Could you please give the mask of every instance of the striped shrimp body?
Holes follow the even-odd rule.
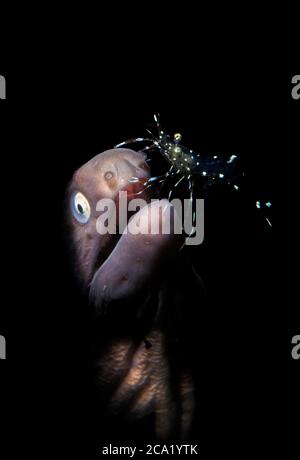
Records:
[[[170,167],[166,173],[160,176],[150,178],[144,184],[147,188],[156,183],[164,184],[166,179],[177,176],[178,180],[170,190],[169,199],[179,184],[185,180],[188,182],[190,193],[190,199],[193,200],[195,181],[196,178],[199,186],[201,183],[201,190],[204,194],[208,186],[222,182],[232,186],[233,189],[238,190],[239,186],[233,183],[234,177],[232,165],[237,160],[237,155],[232,155],[226,160],[216,155],[210,156],[204,156],[197,153],[181,144],[182,136],[180,133],[175,133],[173,139],[161,129],[160,119],[158,115],[154,115],[154,119],[157,127],[158,134],[156,137],[149,129],[148,132],[152,137],[137,137],[120,143],[115,146],[117,148],[126,146],[137,143],[142,143],[147,145],[140,151],[158,151],[168,162]],[[132,181],[137,181],[137,178],[133,178]]]
[[[155,177],[151,177],[143,184],[144,190],[155,185],[161,188],[168,183],[169,187],[168,199],[170,199],[178,186],[185,181],[188,186],[190,200],[194,209],[195,195],[195,189],[200,190],[201,197],[205,198],[211,188],[217,185],[225,186],[227,190],[238,191],[240,187],[239,184],[244,174],[239,166],[238,155],[232,154],[227,158],[222,155],[201,155],[181,144],[182,135],[179,133],[174,134],[173,138],[162,130],[159,115],[154,115],[157,131],[157,135],[155,135],[148,129],[149,137],[139,137],[130,139],[117,144],[114,148],[119,148],[133,144],[143,144],[142,152],[157,152],[165,158],[169,164],[169,168],[165,174]],[[272,204],[268,201],[259,205],[259,209],[264,208],[269,208]],[[133,177],[130,182],[140,182],[140,179]],[[269,225],[272,226],[270,220],[266,218]]]

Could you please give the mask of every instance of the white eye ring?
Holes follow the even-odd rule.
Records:
[[[82,193],[78,192],[73,195],[73,196],[71,200],[71,207],[72,213],[74,217],[78,222],[83,224],[88,222],[89,219],[91,214],[91,211],[89,203],[87,199]]]

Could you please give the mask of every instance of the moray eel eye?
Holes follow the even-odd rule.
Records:
[[[72,213],[74,217],[78,222],[83,224],[87,223],[90,217],[91,213],[91,211],[89,203],[87,199],[82,193],[78,192],[72,197],[71,204]]]
[[[107,171],[104,176],[106,181],[110,181],[114,176],[113,172],[109,171]]]

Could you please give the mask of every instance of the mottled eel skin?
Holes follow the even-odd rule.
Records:
[[[185,303],[185,290],[190,288],[183,279],[191,279],[182,263],[179,251],[182,241],[180,235],[137,235],[125,234],[118,238],[112,235],[101,236],[96,230],[96,220],[100,213],[96,211],[96,202],[103,198],[112,198],[118,205],[118,191],[127,191],[129,200],[136,197],[136,193],[141,191],[139,184],[127,182],[133,177],[145,179],[151,175],[143,153],[125,149],[112,149],[97,155],[75,172],[67,192],[68,206],[67,221],[74,259],[73,265],[81,286],[86,292],[97,314],[96,323],[95,360],[96,378],[101,404],[100,414],[110,420],[123,421],[127,427],[132,423],[139,424],[151,420],[154,436],[159,439],[188,438],[192,422],[194,410],[194,391],[192,378],[186,366],[184,348],[181,341]],[[78,222],[72,213],[72,201],[78,192],[84,195],[90,206],[91,214],[87,222]],[[150,197],[144,192],[138,196],[144,198],[149,204],[131,217],[143,224],[151,205],[157,208],[155,215],[160,222],[166,217],[159,210],[158,204],[164,205],[165,209],[171,206],[167,199],[150,205]]]

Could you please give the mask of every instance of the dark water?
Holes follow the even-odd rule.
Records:
[[[187,252],[205,283],[208,305],[199,304],[188,334],[193,343],[190,356],[195,375],[198,409],[193,434],[206,458],[215,453],[229,453],[235,458],[242,458],[244,449],[268,453],[287,444],[291,447],[295,438],[298,373],[298,363],[291,359],[291,338],[299,332],[299,309],[297,299],[296,257],[298,172],[296,167],[299,150],[299,109],[289,95],[290,69],[283,70],[274,60],[275,76],[265,84],[270,68],[262,61],[248,69],[247,78],[238,78],[241,68],[234,62],[219,61],[223,78],[215,68],[208,66],[198,73],[196,67],[182,78],[170,79],[169,75],[151,68],[137,71],[123,62],[124,72],[103,71],[97,59],[80,68],[80,94],[78,94],[78,63],[66,64],[62,59],[54,83],[47,67],[41,67],[27,80],[31,98],[25,97],[16,74],[11,77],[9,92],[13,95],[4,113],[1,106],[1,142],[5,139],[6,149],[2,157],[3,228],[7,235],[3,240],[4,299],[0,311],[0,333],[7,337],[9,359],[1,367],[1,415],[5,430],[13,437],[12,443],[5,437],[12,453],[17,448],[58,453],[72,458],[74,453],[92,456],[111,430],[111,437],[118,436],[118,426],[99,428],[93,400],[90,340],[92,325],[92,313],[76,289],[69,268],[62,223],[64,192],[74,170],[96,154],[127,138],[143,134],[145,125],[157,111],[161,114],[166,132],[182,132],[185,145],[205,154],[239,154],[251,180],[243,192],[229,199],[226,193],[210,193],[205,210],[205,239],[201,247],[188,247]],[[256,205],[256,201],[272,203],[272,229]],[[160,174],[165,166],[160,158],[153,162],[153,174]],[[283,439],[283,433],[287,428],[289,436]]]

